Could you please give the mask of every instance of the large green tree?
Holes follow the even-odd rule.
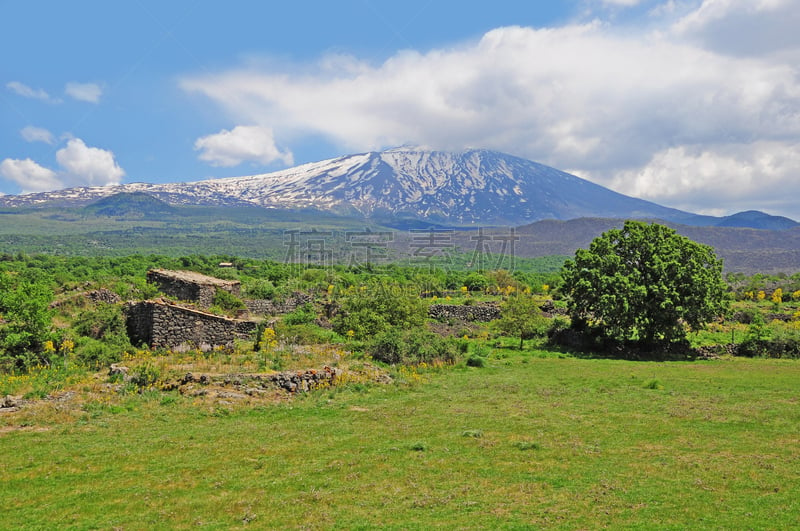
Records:
[[[562,272],[563,287],[574,326],[585,325],[598,330],[605,336],[622,341],[636,341],[646,345],[656,345],[684,339],[688,328],[697,329],[722,313],[727,306],[726,288],[722,276],[722,261],[717,258],[712,248],[695,242],[662,225],[627,221],[622,229],[611,229],[594,240],[588,249],[577,250],[574,260],[566,261]]]

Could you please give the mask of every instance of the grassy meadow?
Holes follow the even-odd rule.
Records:
[[[354,529],[365,528],[428,529],[617,528],[636,529],[784,529],[800,527],[800,363],[790,360],[726,358],[691,362],[643,362],[576,358],[550,351],[493,349],[486,367],[393,368],[393,384],[352,383],[294,396],[277,396],[259,402],[188,396],[156,390],[107,397],[83,393],[79,383],[73,398],[44,400],[38,406],[0,415],[0,529]]]

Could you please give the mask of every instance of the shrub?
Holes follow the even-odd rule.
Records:
[[[73,323],[72,330],[77,336],[75,346],[75,356],[83,364],[93,368],[98,368],[120,360],[123,351],[131,347],[126,328],[125,318],[121,306],[114,304],[100,303],[94,308],[85,310],[78,315]]]
[[[306,304],[292,312],[285,314],[282,321],[287,325],[297,325],[314,323],[317,317],[317,315],[311,304]]]
[[[472,272],[467,275],[464,281],[464,286],[466,286],[469,291],[482,291],[488,288],[489,284],[489,279],[485,275],[476,272]]]
[[[246,287],[245,293],[249,299],[273,299],[277,292],[274,284],[270,280],[264,279],[256,279]]]
[[[642,387],[645,389],[657,390],[661,390],[664,388],[660,381],[656,378],[651,378],[653,379],[649,379],[643,383]]]
[[[161,374],[160,369],[152,363],[148,362],[133,370],[131,373],[129,382],[140,389],[143,389],[151,387],[157,382]]]
[[[476,343],[471,344],[471,354],[484,358],[488,358],[491,352],[491,348],[484,344]]]
[[[336,333],[328,329],[323,328],[312,323],[289,325],[283,323],[276,326],[275,330],[279,338],[284,342],[290,344],[323,344],[330,343],[335,340]]]
[[[458,356],[458,346],[456,340],[443,338],[431,332],[419,329],[407,330],[401,330],[397,327],[393,327],[375,336],[367,345],[367,350],[374,359],[389,364],[407,364],[430,363],[434,361],[442,361],[448,363],[454,362]]]
[[[116,337],[127,337],[126,326],[125,319],[121,307],[115,304],[99,303],[96,308],[83,311],[76,317],[72,327],[75,333],[83,337],[87,337],[95,339],[102,339]]]
[[[537,450],[541,449],[541,444],[537,442],[531,441],[518,441],[513,445],[518,449],[523,451],[532,450]]]
[[[44,343],[51,337],[52,316],[53,312],[48,306],[53,297],[53,292],[45,282],[32,283],[25,281],[18,282],[8,274],[0,273],[0,344],[0,355],[3,359],[3,364],[22,369],[40,361],[49,362],[43,350]]]
[[[466,361],[466,365],[470,367],[482,368],[486,366],[486,359],[478,355],[472,354]]]
[[[341,310],[333,320],[334,329],[340,334],[345,335],[352,329],[355,339],[368,339],[388,330],[393,326],[406,329],[412,329],[419,328],[425,321],[427,314],[427,308],[416,293],[410,289],[405,289],[398,284],[382,285],[375,284],[345,295],[341,301]]]
[[[218,308],[225,312],[233,312],[245,308],[244,302],[237,296],[225,290],[217,289],[212,301],[212,307]]]
[[[104,367],[121,360],[122,354],[125,349],[117,345],[108,343],[89,337],[82,337],[77,340],[75,346],[75,354],[78,361],[83,365],[96,369]]]

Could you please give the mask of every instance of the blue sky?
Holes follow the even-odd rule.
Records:
[[[566,170],[618,191],[690,211],[719,215],[754,208],[800,220],[800,71],[800,0],[741,0],[403,1],[352,0],[335,2],[185,1],[0,1],[0,50],[0,193],[15,194],[76,186],[139,182],[174,182],[265,173],[296,164],[404,144],[417,144],[437,149],[490,148],[518,155]]]

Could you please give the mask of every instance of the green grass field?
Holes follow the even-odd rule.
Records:
[[[0,415],[0,493],[0,527],[4,529],[226,529],[235,528],[282,529],[376,528],[419,529],[619,528],[660,529],[784,529],[800,527],[800,365],[797,361],[728,359],[698,362],[658,363],[581,359],[536,351],[519,352],[497,349],[485,369],[460,367],[438,371],[403,372],[393,384],[349,385],[261,405],[195,399],[155,391],[87,403],[74,415],[59,414],[64,405],[54,400],[40,407],[41,418]]]

